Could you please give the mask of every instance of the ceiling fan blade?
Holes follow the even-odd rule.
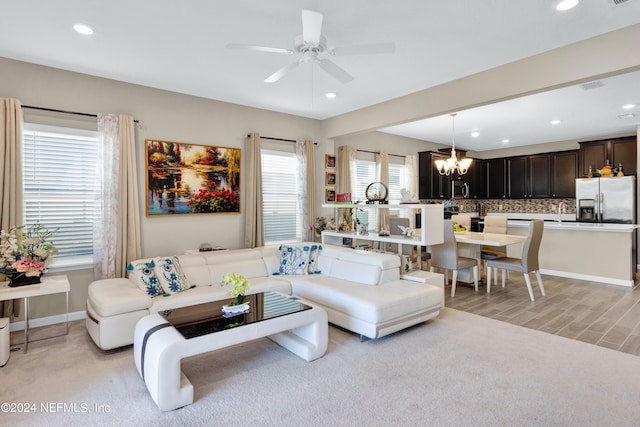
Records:
[[[330,53],[337,56],[350,55],[373,54],[395,53],[395,42],[386,42],[384,43],[379,43],[365,44],[346,46],[338,47],[330,50]]]
[[[334,78],[342,83],[347,83],[355,79],[351,75],[337,65],[331,61],[327,59],[322,59],[318,61],[320,67],[325,71],[334,77]]]
[[[298,67],[300,61],[295,61],[291,63],[278,70],[270,76],[263,81],[266,83],[272,83],[276,82],[282,78],[285,75],[294,69]]]
[[[309,10],[302,10],[302,17],[303,39],[307,44],[316,45],[320,43],[323,16],[321,13]]]
[[[265,46],[260,46],[240,44],[233,43],[229,43],[224,47],[232,49],[243,49],[255,51],[274,53],[293,54],[294,52],[290,50],[282,48],[278,48]]]

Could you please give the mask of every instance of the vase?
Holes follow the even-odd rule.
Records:
[[[30,285],[34,284],[41,283],[41,275],[35,276],[28,276],[21,274],[13,277],[11,276],[6,276],[9,280],[9,287],[16,287]]]

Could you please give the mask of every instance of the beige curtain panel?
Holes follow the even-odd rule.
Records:
[[[245,248],[254,248],[264,245],[264,238],[263,219],[262,214],[263,210],[262,197],[261,146],[260,135],[257,133],[251,133],[245,140],[245,189],[245,217],[244,244]]]
[[[117,277],[126,277],[126,267],[130,262],[142,258],[141,244],[140,211],[138,188],[136,152],[134,120],[132,116],[119,114],[119,120],[118,133],[120,153],[118,205],[119,209],[117,224],[117,235],[116,268],[115,273]]]
[[[22,154],[23,120],[21,103],[18,99],[2,98],[0,102],[0,169],[0,180],[0,200],[2,200],[2,207],[0,211],[0,229],[7,230],[15,226],[23,226],[23,180],[22,171],[23,161]],[[13,301],[6,301],[0,304],[0,317],[7,317],[12,314],[17,317],[21,308],[18,300]]]

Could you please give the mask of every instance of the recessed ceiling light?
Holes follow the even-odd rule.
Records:
[[[477,131],[473,131],[471,134],[471,136],[475,138],[479,137],[480,133]]]
[[[578,5],[579,1],[580,0],[560,0],[555,3],[555,9],[559,11],[565,11],[573,8]]]
[[[551,123],[552,125],[556,125],[561,123],[561,121],[556,119],[557,120],[552,120]]]
[[[508,139],[503,139],[501,142],[504,144],[508,143],[511,141]]]
[[[338,95],[334,92],[329,92],[325,94],[325,97],[328,99],[335,99],[337,96]]]
[[[73,27],[74,30],[79,33],[85,35],[91,35],[94,33],[93,29],[86,25],[82,24],[75,24]]]
[[[622,107],[624,109],[630,109],[635,108],[636,105],[634,104],[627,104]]]
[[[627,114],[618,115],[617,117],[621,119],[631,119],[635,117],[636,115],[633,113],[625,113]]]

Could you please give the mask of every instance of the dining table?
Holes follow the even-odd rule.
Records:
[[[466,231],[464,232],[456,232],[455,234],[456,242],[477,246],[479,250],[480,246],[492,246],[496,247],[507,246],[514,244],[521,243],[526,240],[526,236],[495,233],[490,233]]]
[[[458,244],[458,252],[460,256],[477,259],[480,268],[482,246],[501,247],[522,244],[527,238],[526,236],[495,233],[490,233],[467,231],[454,233],[456,241]],[[458,281],[465,283],[472,283],[473,279],[472,275],[467,269],[459,272],[458,277]]]

